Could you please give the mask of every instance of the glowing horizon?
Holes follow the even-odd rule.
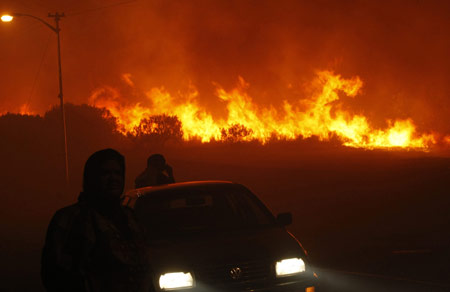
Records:
[[[400,119],[386,119],[387,126],[383,128],[374,128],[366,116],[342,109],[342,97],[356,98],[363,87],[363,82],[360,77],[345,78],[330,71],[319,71],[310,83],[313,89],[310,97],[292,102],[283,99],[281,107],[276,108],[272,105],[264,106],[257,103],[248,93],[249,84],[241,76],[234,88],[227,91],[216,83],[215,96],[224,106],[226,117],[219,118],[199,102],[197,90],[192,85],[186,93],[179,92],[175,97],[163,87],[154,87],[145,92],[145,99],[138,102],[130,102],[130,98],[115,88],[108,86],[98,88],[92,92],[88,102],[89,106],[107,110],[105,117],[115,117],[117,131],[124,135],[153,134],[159,132],[163,119],[151,119],[160,116],[176,118],[179,122],[182,138],[185,142],[197,140],[203,143],[218,141],[241,142],[257,141],[263,145],[271,141],[280,140],[290,141],[315,137],[322,142],[337,138],[343,146],[366,149],[395,149],[416,150],[430,152],[437,143],[446,148],[450,147],[450,136],[436,132],[418,132],[414,120],[410,118]],[[26,102],[16,112],[23,115],[37,115]],[[128,88],[136,89],[131,74],[122,74],[122,80]]]

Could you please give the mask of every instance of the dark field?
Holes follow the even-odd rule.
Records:
[[[275,142],[265,146],[249,143],[203,145],[196,143],[143,144],[122,140],[94,139],[95,135],[86,139],[81,135],[71,141],[70,147],[71,183],[69,190],[64,188],[61,154],[50,142],[40,140],[38,135],[23,137],[6,132],[9,144],[3,144],[1,158],[3,165],[0,175],[2,198],[0,221],[1,247],[0,279],[3,291],[42,291],[39,275],[40,265],[40,253],[47,225],[53,213],[59,208],[74,202],[81,187],[82,165],[92,152],[108,146],[118,149],[127,159],[127,189],[132,188],[135,176],[144,169],[148,153],[162,152],[173,167],[176,181],[217,179],[234,181],[246,185],[258,195],[274,213],[289,211],[293,212],[294,222],[289,228],[308,251],[311,260],[325,279],[339,291],[369,291],[368,287],[354,285],[352,289],[338,281],[333,271],[365,273],[437,284],[441,287],[450,287],[450,159],[422,153],[408,152],[363,151],[345,148],[333,144],[315,141]],[[369,285],[375,287],[384,281],[375,279]],[[348,279],[353,274],[345,274]]]

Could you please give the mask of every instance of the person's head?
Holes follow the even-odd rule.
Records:
[[[125,159],[120,153],[112,149],[105,149],[96,152],[89,157],[84,167],[83,188],[84,193],[103,197],[107,199],[111,199],[120,198],[124,188],[125,164]]]
[[[147,167],[156,169],[156,170],[161,172],[165,170],[165,169],[166,162],[164,156],[160,154],[152,154],[147,160]]]

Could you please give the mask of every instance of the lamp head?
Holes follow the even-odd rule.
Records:
[[[4,22],[11,22],[13,19],[14,18],[13,15],[7,14],[1,16],[1,21]]]

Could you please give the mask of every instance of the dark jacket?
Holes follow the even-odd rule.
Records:
[[[41,275],[43,283],[47,291],[88,291],[92,292],[103,291],[148,291],[148,283],[146,279],[148,258],[146,252],[144,237],[142,231],[134,219],[131,208],[118,207],[112,212],[99,208],[99,204],[80,198],[78,203],[64,208],[56,212],[49,225],[43,251]]]

